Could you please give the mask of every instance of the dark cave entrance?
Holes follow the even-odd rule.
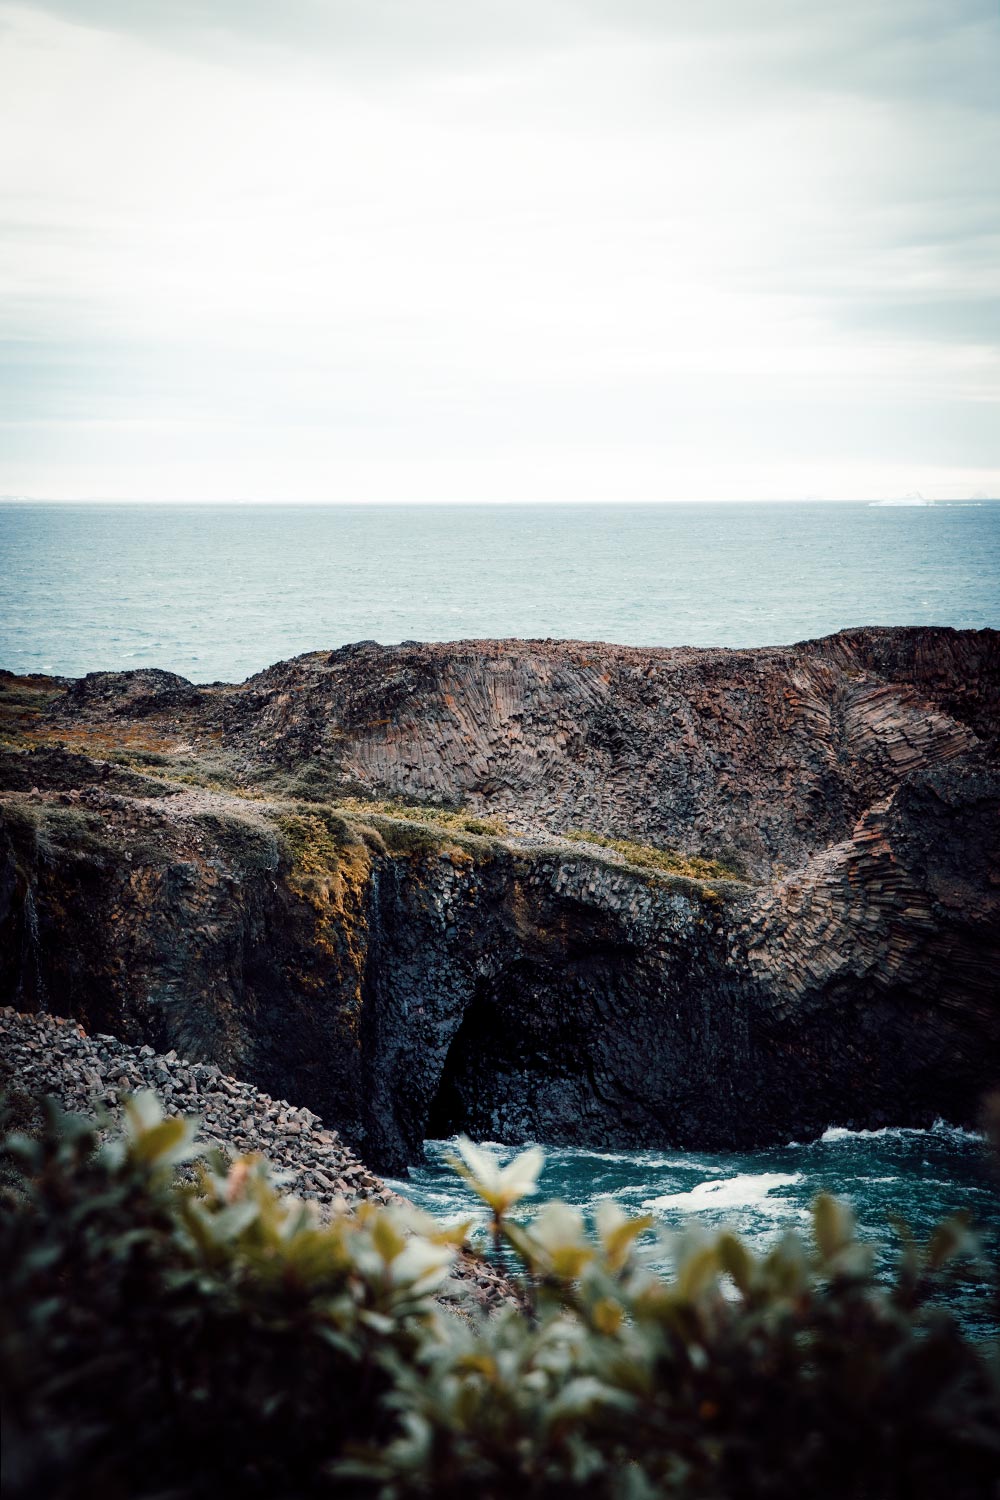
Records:
[[[523,1140],[530,1137],[567,1140],[579,1137],[584,1118],[593,1112],[595,1093],[585,1022],[582,1026],[579,1006],[553,1006],[551,974],[535,964],[523,963],[509,966],[495,979],[479,983],[452,1038],[427,1115],[424,1136],[429,1139],[443,1139],[462,1132],[481,1140]]]
[[[478,992],[468,1006],[450,1045],[435,1095],[428,1114],[426,1136],[431,1139],[441,1139],[463,1132],[482,1133],[491,1098],[495,1093],[498,1071],[502,1065],[504,1049],[498,1008],[493,998]]]

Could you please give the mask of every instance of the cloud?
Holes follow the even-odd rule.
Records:
[[[1000,67],[1000,20],[982,1],[849,0],[835,9],[777,0],[552,1],[392,0],[183,4],[67,0],[42,6],[0,6],[0,340],[0,490],[56,493],[250,495],[260,498],[574,498],[661,498],[740,491],[825,493],[1000,486],[1000,439],[988,411],[1000,392],[1000,108],[990,84]]]

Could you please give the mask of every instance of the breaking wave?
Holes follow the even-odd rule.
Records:
[[[929,1128],[905,1127],[884,1127],[872,1130],[852,1130],[845,1127],[831,1126],[819,1137],[819,1143],[831,1144],[854,1140],[903,1140],[919,1137],[935,1137],[939,1139],[951,1139],[957,1143],[982,1142],[985,1138],[982,1134],[962,1127],[950,1124],[939,1118]]]
[[[733,1177],[703,1181],[688,1191],[662,1195],[645,1200],[644,1207],[689,1211],[699,1213],[734,1208],[761,1208],[770,1194],[778,1188],[795,1185],[802,1181],[802,1173],[782,1173],[739,1174]],[[786,1211],[787,1205],[782,1204],[780,1211]]]

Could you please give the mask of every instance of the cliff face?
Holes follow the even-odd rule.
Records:
[[[1000,656],[996,632],[860,631],[775,652],[644,651],[569,643],[499,642],[352,648],[280,664],[239,687],[196,688],[166,673],[97,674],[75,683],[5,678],[0,685],[5,738],[0,809],[0,1002],[75,1014],[89,1026],[214,1062],[335,1122],[376,1167],[396,1171],[419,1153],[423,1137],[463,1128],[481,1136],[629,1146],[754,1144],[814,1133],[834,1121],[858,1126],[974,1117],[980,1093],[1000,1075],[1000,856],[998,852]],[[371,797],[417,801],[422,807],[369,803]]]
[[[785,649],[750,651],[648,650],[567,642],[493,642],[384,648],[366,644],[277,665],[229,696],[218,720],[224,741],[252,767],[323,767],[335,783],[376,795],[461,804],[528,832],[584,828],[736,859],[751,871],[766,876],[776,860],[791,866],[830,842],[847,837],[864,808],[891,792],[903,774],[965,756],[980,739],[994,739],[1000,719],[1000,670],[995,632],[868,630]]]

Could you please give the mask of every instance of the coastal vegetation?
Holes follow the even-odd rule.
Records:
[[[128,1103],[123,1134],[100,1141],[90,1123],[47,1110],[30,1134],[7,1132],[0,1238],[5,1495],[20,1497],[288,1496],[455,1497],[555,1496],[607,1500],[839,1497],[983,1498],[991,1493],[1000,1457],[1000,1396],[991,1357],[933,1298],[942,1278],[969,1268],[982,1280],[981,1254],[964,1221],[945,1223],[922,1248],[904,1231],[894,1280],[880,1285],[845,1207],[826,1196],[816,1200],[810,1237],[790,1233],[765,1254],[755,1255],[734,1235],[687,1235],[674,1243],[672,1276],[653,1273],[641,1245],[652,1225],[605,1202],[590,1225],[569,1205],[552,1202],[526,1220],[517,1205],[534,1191],[542,1153],[527,1152],[503,1169],[488,1152],[462,1141],[456,1165],[490,1209],[492,1231],[473,1256],[502,1254],[511,1276],[507,1307],[487,1320],[462,1305],[453,1271],[472,1224],[442,1224],[404,1205],[335,1204],[325,1223],[306,1203],[285,1194],[260,1156],[228,1157],[199,1145],[195,1120],[167,1116],[150,1093]]]
[[[374,817],[408,821],[439,829],[482,837],[503,837],[510,833],[505,823],[498,819],[480,817],[463,808],[448,808],[434,805],[353,798],[340,798],[337,805],[345,814],[357,817]]]
[[[571,829],[562,835],[567,841],[595,846],[613,852],[631,864],[644,868],[696,880],[731,880],[744,878],[737,869],[720,861],[686,854],[675,849],[658,847],[621,838],[608,837],[589,830]]]

